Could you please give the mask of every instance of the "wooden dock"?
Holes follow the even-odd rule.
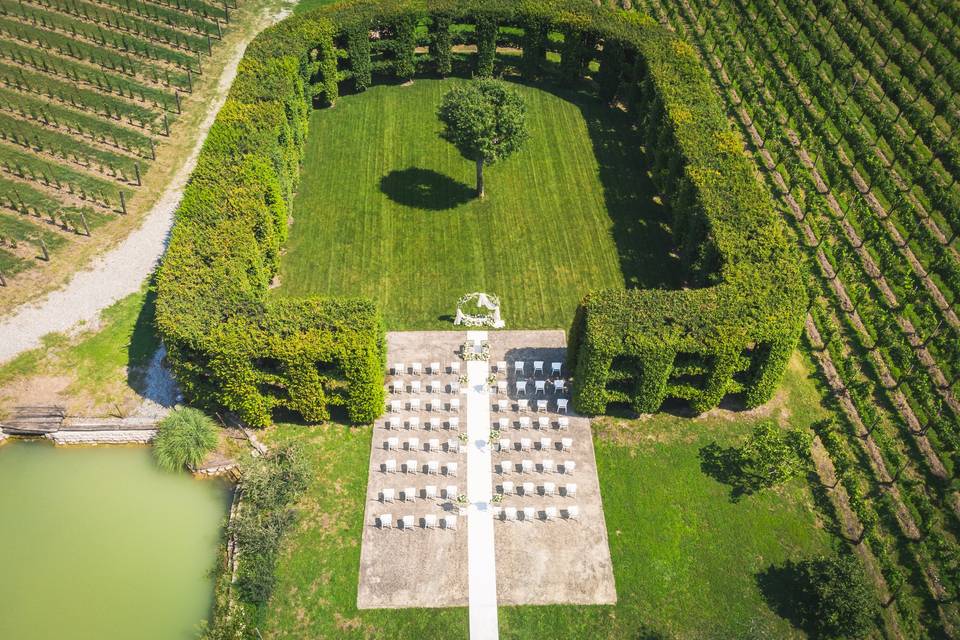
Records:
[[[53,405],[36,405],[34,406],[18,406],[14,408],[11,416],[0,424],[0,428],[8,435],[33,436],[42,436],[59,431],[63,424],[65,417],[65,407]]]

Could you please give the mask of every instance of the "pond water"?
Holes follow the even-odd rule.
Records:
[[[212,570],[230,498],[229,485],[221,481],[197,480],[185,473],[166,473],[156,467],[148,447],[57,448],[45,442],[12,442],[0,448],[0,638],[23,640],[45,639],[72,640],[185,640],[195,638],[199,622],[208,617],[212,600]]]

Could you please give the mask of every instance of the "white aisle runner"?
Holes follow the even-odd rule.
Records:
[[[491,426],[490,417],[490,400],[486,390],[489,365],[486,361],[467,361],[466,366],[468,385],[466,401],[468,446],[467,455],[468,543],[469,626],[471,640],[496,640],[498,636],[494,527],[491,511],[492,485],[492,465],[491,448],[488,439]],[[487,331],[468,331],[467,335],[468,341],[479,341],[488,339]]]

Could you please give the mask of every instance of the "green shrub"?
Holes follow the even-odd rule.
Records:
[[[182,407],[173,409],[159,424],[153,447],[154,455],[160,467],[171,471],[180,470],[187,466],[196,467],[200,465],[208,453],[217,447],[218,439],[216,426],[212,419],[202,412],[193,408]]]

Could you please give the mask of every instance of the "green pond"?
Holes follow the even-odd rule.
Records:
[[[212,600],[212,571],[230,496],[229,485],[220,481],[198,480],[185,473],[167,473],[156,468],[148,447],[58,448],[40,441],[19,441],[0,446],[0,638],[22,640],[128,640],[184,640],[196,638],[198,624],[208,617]]]

